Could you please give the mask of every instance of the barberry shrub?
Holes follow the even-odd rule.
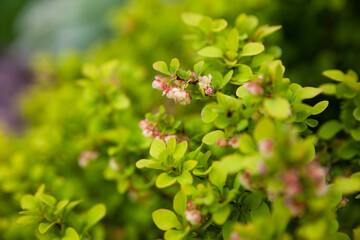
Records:
[[[358,168],[360,104],[358,100],[360,87],[356,73],[352,71],[345,74],[337,70],[324,71],[324,75],[340,83],[323,85],[318,88],[301,86],[284,77],[285,68],[279,59],[279,49],[274,46],[267,46],[264,38],[280,29],[279,26],[258,25],[257,17],[244,14],[239,15],[232,27],[223,19],[216,19],[192,13],[184,13],[183,21],[190,26],[195,49],[202,59],[191,69],[181,68],[178,58],[172,59],[168,66],[164,61],[155,62],[152,67],[159,72],[152,84],[153,88],[162,91],[162,95],[181,105],[200,105],[202,109],[198,116],[204,127],[186,132],[196,120],[183,118],[184,132],[177,132],[177,124],[169,128],[175,120],[167,121],[163,108],[158,114],[163,115],[162,121],[150,116],[140,123],[144,136],[154,138],[150,150],[150,159],[140,159],[135,165],[141,169],[148,168],[157,172],[155,187],[173,194],[173,209],[162,208],[153,212],[152,217],[157,227],[165,232],[165,239],[320,239],[349,239],[348,235],[340,231],[342,225],[337,220],[336,212],[347,204],[348,199],[342,196],[360,191],[360,173],[355,172]],[[340,120],[331,120],[322,125],[316,135],[313,130],[319,124],[312,116],[322,113],[328,106],[328,100],[321,101],[312,106],[305,104],[304,100],[313,98],[321,93],[334,95],[343,100]],[[345,171],[340,171],[337,163],[341,159],[348,160]],[[349,137],[345,139],[336,139],[334,135],[343,130]],[[354,237],[359,237],[359,230],[355,230]]]
[[[157,55],[141,37],[134,37],[133,29],[138,22],[150,22],[152,16],[146,14],[136,19],[122,22],[124,45],[110,44],[94,54],[95,62],[82,64],[83,59],[78,56],[69,56],[54,63],[44,56],[34,63],[38,83],[25,98],[25,113],[29,116],[31,128],[20,138],[0,138],[4,150],[0,156],[11,160],[1,163],[0,173],[1,187],[4,197],[0,202],[9,212],[10,218],[0,218],[0,229],[5,232],[5,239],[153,239],[161,237],[168,239],[338,239],[360,238],[359,227],[347,225],[337,219],[348,219],[358,209],[355,203],[360,188],[359,165],[359,83],[355,71],[342,72],[337,70],[324,71],[324,75],[337,82],[314,87],[303,87],[286,79],[285,68],[280,60],[281,52],[280,47],[268,45],[265,38],[279,30],[280,26],[259,25],[256,16],[240,14],[233,23],[192,13],[184,13],[182,19],[192,32],[186,37],[193,41],[193,51],[198,54],[192,61],[183,56],[167,61],[158,61],[152,65],[156,71],[153,82],[146,80],[146,68],[139,65],[146,53]],[[320,94],[333,95],[342,102],[339,117],[318,126],[317,116],[329,106],[326,100],[309,105],[309,101]],[[128,52],[131,59],[103,61],[110,52]],[[11,211],[19,205],[23,210],[18,218]],[[161,94],[169,100],[159,107],[158,100]],[[176,36],[178,27],[168,34],[159,30],[164,36]],[[159,109],[147,114],[143,113],[155,107]],[[168,8],[164,16],[173,17]],[[147,10],[147,1],[143,1],[141,6]],[[218,5],[227,5],[221,1],[212,1]],[[51,195],[45,194],[43,182]],[[149,27],[148,34],[152,36],[154,29]],[[135,14],[130,8],[126,16]],[[176,53],[166,50],[167,56]]]

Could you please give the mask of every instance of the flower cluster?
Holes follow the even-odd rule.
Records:
[[[186,219],[189,223],[193,225],[197,225],[201,222],[202,218],[200,211],[198,209],[197,210],[194,202],[190,200],[189,202],[188,200],[187,207],[188,209],[184,211],[184,214]]]
[[[165,95],[170,99],[172,99],[177,103],[184,105],[188,105],[190,103],[191,97],[189,93],[185,90],[177,86],[173,87],[172,87],[166,82],[166,78],[165,78],[160,75],[156,75],[152,85],[153,88],[158,90],[163,91],[163,95]],[[179,85],[183,84],[180,81],[175,82]]]
[[[326,174],[326,170],[315,162],[311,162],[306,165],[303,169],[290,169],[283,173],[282,178],[284,183],[284,187],[283,191],[285,204],[292,211],[294,215],[298,216],[305,210],[306,206],[306,202],[300,200],[296,197],[304,192],[308,188],[304,186],[304,181],[307,179],[315,185],[315,194],[318,196],[322,196],[327,192],[328,186],[325,181]]]
[[[210,87],[212,80],[212,76],[210,73],[208,77],[206,76],[200,76],[198,79],[198,83],[200,87],[204,90],[205,95],[211,95],[213,92],[213,90],[211,86]]]
[[[161,133],[156,125],[157,124],[155,124],[147,119],[140,121],[139,126],[142,130],[143,135],[148,138],[154,137],[152,138],[156,139],[160,139],[166,142],[172,137],[174,137],[178,142],[179,138],[177,135],[169,134],[165,135],[165,136]]]
[[[223,138],[218,139],[217,144],[220,147],[226,147],[230,145],[232,147],[236,149],[239,148],[240,144],[240,136],[233,136],[228,140],[227,140]]]

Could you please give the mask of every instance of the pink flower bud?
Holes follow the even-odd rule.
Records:
[[[324,168],[317,164],[313,162],[307,164],[307,176],[312,180],[315,182],[320,182],[324,181],[326,175],[326,171]]]
[[[164,90],[164,83],[160,80],[154,80],[152,84],[152,86],[153,88],[161,91]]]
[[[160,75],[156,75],[155,78],[155,80],[163,80],[163,77]]]
[[[274,142],[273,140],[269,138],[267,138],[260,140],[258,143],[258,148],[261,154],[267,157],[270,157],[272,155],[273,151]]]
[[[145,137],[150,138],[152,135],[153,137],[153,131],[149,129],[144,129],[142,133]]]
[[[191,75],[194,79],[196,76],[196,72],[193,71],[191,74]]]
[[[185,210],[184,212],[186,220],[192,224],[192,225],[196,225],[200,223],[201,221],[201,215],[200,211],[196,210]]]
[[[109,163],[109,167],[112,169],[117,171],[120,170],[120,165],[117,163],[116,162],[115,158],[111,157]]]
[[[205,89],[209,87],[210,87],[211,81],[212,83],[212,77],[210,73],[209,76],[210,77],[205,76],[201,76],[199,77],[199,81],[198,83],[201,88]]]
[[[262,94],[264,90],[263,89],[260,83],[258,82],[247,82],[243,84],[245,85],[244,86],[247,91],[254,95],[258,95]]]
[[[286,172],[285,173],[283,177],[284,185],[284,193],[289,196],[292,196],[300,194],[303,190],[303,186],[301,184],[299,180],[299,173],[295,170],[290,170]]]
[[[345,208],[344,207],[348,204],[349,200],[345,197],[343,197],[339,203],[338,202],[337,209]]]
[[[85,150],[87,151],[83,151],[80,155],[78,161],[78,165],[79,163],[80,167],[84,167],[88,166],[89,162],[94,160],[98,157],[98,153],[95,151],[91,151]]]
[[[258,168],[259,174],[263,176],[267,174],[268,170],[268,168],[266,164],[262,161],[261,160],[258,164]]]
[[[188,105],[190,102],[190,98],[191,100],[190,94],[186,91],[182,89],[178,88],[174,90],[174,101],[177,103],[184,105]]]
[[[236,232],[232,232],[229,238],[229,240],[241,240],[241,239],[240,235]]]
[[[149,122],[146,118],[146,120],[141,120],[139,123],[139,127],[144,130],[146,128],[149,126]]]
[[[228,143],[226,139],[222,138],[220,138],[219,140],[218,138],[217,145],[220,147],[227,147]]]
[[[238,136],[233,136],[229,139],[228,144],[230,145],[234,148],[236,149],[239,148],[240,144],[240,137]]]
[[[305,209],[306,208],[306,204],[304,203],[300,203],[295,201],[295,200],[288,198],[284,199],[284,201],[285,204],[295,216],[299,216]]]
[[[263,81],[264,75],[260,74],[257,78],[258,81],[261,82]]]
[[[194,201],[191,200],[187,202],[187,208],[190,210],[194,210],[195,209],[195,205]]]
[[[213,89],[210,87],[208,87],[204,89],[205,96],[206,95],[211,95],[213,93]]]
[[[241,175],[239,177],[239,181],[244,188],[249,189],[251,188],[251,174],[247,171],[246,171]]]

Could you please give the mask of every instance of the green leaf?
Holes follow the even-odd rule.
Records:
[[[168,69],[167,64],[163,61],[157,61],[159,62],[155,62],[153,65],[153,68],[157,71],[163,73],[167,75],[171,75]]]
[[[106,214],[106,207],[104,204],[100,203],[101,204],[97,204],[94,206],[89,210],[88,211],[86,215],[86,228],[90,228],[91,227],[101,220]]]
[[[195,168],[198,163],[196,160],[189,160],[185,162],[183,166],[183,171],[190,171]]]
[[[65,236],[60,240],[80,240],[80,238],[78,234],[74,228],[68,227],[65,232]]]
[[[215,130],[217,131],[213,131],[208,133],[203,137],[202,142],[208,145],[212,145],[217,143],[217,142],[220,138],[224,138],[225,136],[224,132],[220,130]]]
[[[227,177],[227,173],[221,166],[219,162],[213,162],[212,169],[210,173],[209,174],[209,178],[210,182],[214,184],[216,186],[222,191],[224,185]]]
[[[187,208],[187,197],[182,191],[178,191],[174,198],[173,203],[173,208],[177,214],[182,215],[184,215],[184,212]]]
[[[155,139],[152,143],[150,150],[150,155],[156,159],[158,159],[161,153],[165,150],[166,150],[166,147],[165,142],[159,139]]]
[[[241,52],[241,56],[253,56],[259,54],[264,51],[265,48],[263,44],[256,42],[252,42],[245,44]]]
[[[327,70],[323,72],[323,75],[331,79],[336,81],[341,82],[345,80],[345,75],[342,71],[338,70]]]
[[[343,127],[341,123],[336,120],[330,120],[322,125],[317,133],[321,139],[328,140],[334,137],[338,132],[342,130]]]
[[[310,87],[303,87],[297,94],[296,99],[300,101],[304,99],[309,99],[313,98],[318,95],[322,92],[322,89],[318,88]]]
[[[249,134],[243,133],[245,134],[241,134],[240,139],[240,151],[244,153],[245,154],[249,154],[255,152],[257,149],[257,147],[252,138]]]
[[[216,105],[212,104],[207,104],[202,110],[201,115],[203,122],[208,123],[209,123],[215,120],[218,116],[219,115],[218,112],[214,111],[216,109]]]
[[[224,206],[226,207],[223,207],[218,210],[212,215],[213,217],[214,222],[219,225],[223,225],[225,223],[231,212],[231,210],[229,206]]]
[[[323,84],[318,87],[322,89],[322,93],[324,94],[331,95],[335,95],[336,91],[336,84],[329,83]]]
[[[53,196],[43,193],[41,194],[40,195],[39,193],[38,198],[47,205],[51,207],[55,207],[54,206],[56,202],[56,200]]]
[[[176,146],[176,141],[175,137],[170,137],[170,138],[167,142],[166,144],[168,153],[171,154],[173,154],[175,150]]]
[[[255,34],[255,36],[258,36],[258,39],[261,39],[272,34],[277,31],[281,29],[283,27],[279,25],[275,26],[270,26],[267,25],[259,27]]]
[[[184,23],[190,26],[195,26],[195,27],[199,25],[200,22],[203,18],[203,16],[199,14],[187,12],[181,15],[181,17]]]
[[[359,121],[360,121],[360,109],[358,106],[355,110],[354,108],[353,114],[354,118]]]
[[[152,217],[155,224],[158,228],[164,231],[180,226],[180,224],[176,216],[172,211],[165,209],[158,209],[152,213]]]
[[[31,194],[28,194],[24,195],[21,199],[20,204],[22,209],[30,210],[38,208],[37,207],[37,202],[34,196],[30,195]]]
[[[198,77],[198,75],[202,72],[204,64],[204,61],[201,61],[197,63],[194,65],[194,70]]]
[[[56,211],[53,213],[57,214],[61,211],[67,206],[70,201],[68,200],[63,200],[59,202],[58,203],[56,207]]]
[[[171,230],[167,230],[164,235],[164,239],[167,240],[179,240],[184,239],[185,235],[186,237],[187,232],[183,232],[182,230],[169,229]]]
[[[251,210],[257,209],[261,204],[262,202],[262,198],[261,194],[254,192],[245,197],[244,202],[243,200],[244,205],[248,207]]]
[[[136,162],[136,167],[138,168],[142,168],[147,167],[152,164],[159,162],[157,161],[146,159],[142,159]]]
[[[286,99],[279,97],[278,97],[274,99],[267,98],[264,102],[264,106],[268,114],[272,117],[279,119],[287,119],[290,113],[290,107],[289,103]]]
[[[212,21],[212,31],[217,32],[219,32],[226,28],[228,24],[226,20],[224,19],[216,19]]]
[[[170,63],[170,73],[173,75],[175,75],[177,71],[179,68],[180,64],[178,59],[177,58],[173,58]]]
[[[236,28],[234,28],[229,31],[228,36],[226,43],[227,48],[232,51],[235,52],[237,52],[239,47],[239,34]]]
[[[34,215],[25,215],[27,216],[22,216],[18,218],[17,223],[18,224],[32,224],[37,223],[43,219],[43,217],[42,216]]]
[[[193,180],[193,178],[190,172],[188,171],[183,171],[180,176],[179,175],[176,179],[178,183],[182,185],[185,184],[192,184]]]
[[[265,138],[274,138],[275,136],[275,125],[273,121],[271,119],[267,118],[261,118],[257,123],[254,130],[253,135],[255,139],[257,142]]]
[[[322,113],[327,107],[329,103],[329,102],[325,100],[323,101],[322,101],[318,103],[314,106],[312,108],[311,113],[312,115],[316,115]]]
[[[226,85],[230,80],[233,74],[233,70],[230,70],[224,77],[220,87],[221,90],[225,85],[226,87]]]
[[[269,208],[265,202],[262,202],[262,203],[259,207],[252,210],[250,214],[253,221],[258,221],[256,220],[262,221],[266,219],[270,219],[270,212]]]
[[[351,129],[350,133],[354,140],[359,141],[360,141],[360,127],[358,127],[354,129]]]
[[[161,173],[156,179],[156,187],[159,188],[165,188],[172,185],[176,182],[176,177],[172,177],[168,175],[168,174],[164,172],[165,173]]]
[[[212,46],[209,46],[205,47],[198,51],[198,54],[202,56],[214,58],[222,57],[223,55],[223,54],[222,50],[216,47]]]
[[[237,73],[234,77],[234,80],[230,81],[234,84],[242,84],[250,79],[251,76],[252,78],[253,73],[251,68],[247,65],[243,64],[239,64],[238,68],[238,72]]]
[[[47,222],[43,222],[41,223],[40,223],[38,228],[40,233],[43,234],[47,232],[54,224],[56,224],[54,221],[53,223]]]
[[[174,152],[173,156],[176,160],[180,160],[185,154],[188,148],[188,142],[186,141],[182,141],[181,143],[177,144]]]
[[[356,193],[360,191],[360,179],[358,178],[353,177],[349,178],[339,178],[335,180],[334,186],[336,190],[346,195]]]

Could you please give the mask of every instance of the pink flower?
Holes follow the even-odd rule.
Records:
[[[290,170],[286,172],[285,172],[283,177],[284,185],[284,191],[288,196],[292,196],[300,194],[303,190],[303,187],[299,179],[299,173],[295,170]]]
[[[187,202],[187,208],[190,210],[194,210],[195,209],[195,205],[194,201],[191,200]]]
[[[258,148],[261,154],[267,157],[270,157],[272,155],[273,151],[274,142],[273,140],[269,138],[267,138],[260,140],[258,143]]]
[[[241,239],[240,235],[236,232],[232,232],[229,238],[229,240],[241,240]]]
[[[120,165],[117,163],[116,162],[115,158],[111,157],[109,163],[109,167],[112,169],[117,171],[120,170]]]
[[[152,135],[153,137],[153,131],[149,129],[144,129],[142,133],[145,137],[150,138]]]
[[[244,86],[247,91],[254,95],[259,95],[263,93],[264,91],[261,85],[261,83],[257,82],[247,82],[243,84],[245,85]]]
[[[145,120],[141,120],[139,123],[139,127],[144,130],[144,129],[149,127],[149,122],[146,118]]]
[[[190,102],[190,98],[191,100],[190,94],[186,91],[182,89],[178,88],[176,88],[173,93],[174,99],[175,102],[184,105],[188,105]]]
[[[94,151],[85,150],[87,151],[83,151],[79,157],[78,162],[81,167],[85,167],[88,166],[89,162],[95,160],[98,156],[98,152]]]
[[[173,138],[171,137],[175,138],[176,141],[179,139],[178,136],[174,135],[168,135],[164,137],[165,144],[166,143],[171,139],[169,138]]]
[[[210,85],[212,81],[212,76],[210,73],[208,77],[206,76],[201,76],[199,77],[199,81],[198,83],[201,88],[206,89],[204,88],[210,87]]]
[[[241,175],[239,177],[239,181],[244,188],[249,189],[251,188],[251,174],[247,171],[246,171]]]
[[[185,210],[184,212],[186,220],[192,224],[192,225],[196,225],[200,223],[201,221],[201,215],[200,211],[196,210]]]
[[[299,216],[305,209],[306,208],[306,204],[304,203],[296,202],[295,200],[288,198],[287,198],[283,200],[285,204],[295,216]]]
[[[218,139],[217,144],[219,147],[226,147],[228,144],[227,140],[223,138],[219,138],[221,139]]]
[[[239,148],[240,144],[240,137],[238,136],[233,136],[229,139],[228,144],[230,145],[234,148],[236,149]]]
[[[206,95],[211,95],[213,93],[213,89],[209,86],[208,87],[204,89],[205,96]]]

